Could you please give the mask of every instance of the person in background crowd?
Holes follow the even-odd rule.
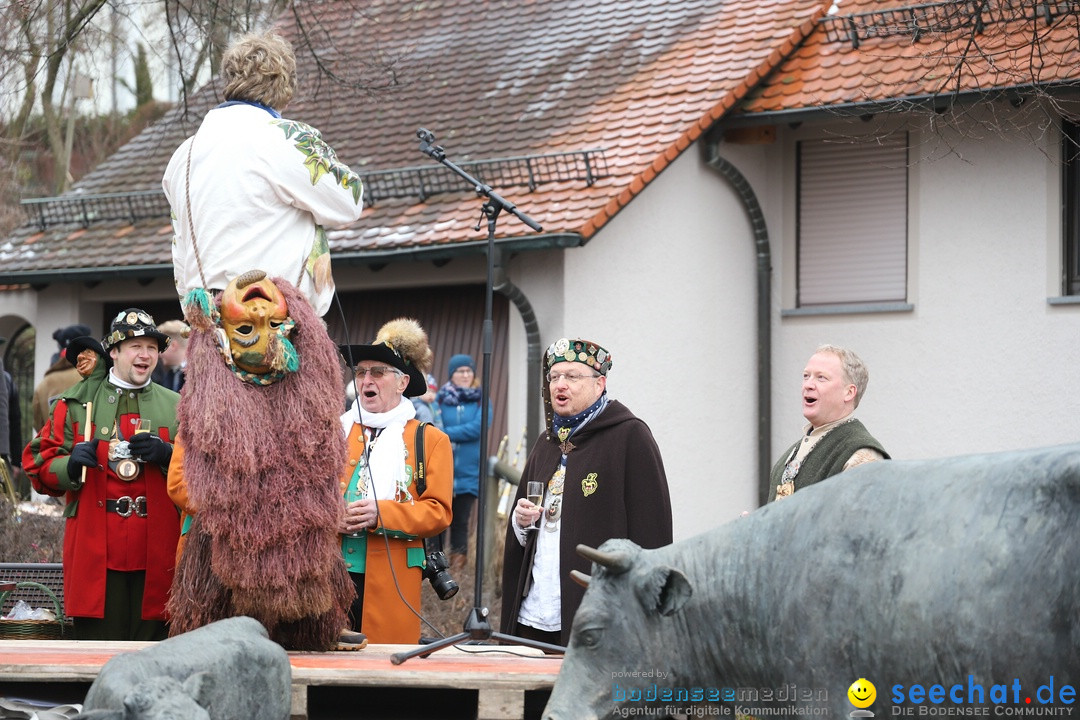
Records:
[[[65,348],[73,338],[91,335],[92,330],[88,325],[82,324],[75,324],[54,330],[52,337],[58,343],[58,352],[51,356],[50,363],[55,364],[61,357]]]
[[[672,542],[672,520],[669,490],[661,454],[648,426],[623,404],[609,397],[605,386],[612,364],[611,353],[596,343],[582,339],[559,339],[550,345],[545,354],[543,391],[547,426],[526,461],[505,538],[501,624],[504,633],[555,645],[567,645],[572,620],[585,590],[571,579],[571,569],[588,574],[592,565],[575,551],[578,543],[597,548],[609,538],[627,538],[644,548],[657,548]],[[525,498],[529,481],[543,483],[543,500],[537,505]]]
[[[10,374],[5,369],[1,353],[0,356],[0,462],[5,462],[11,477],[22,460],[17,456],[23,444],[20,439],[21,417],[21,412],[18,401],[18,395]],[[7,338],[0,337],[0,347],[6,344]]]
[[[411,398],[411,401],[417,411],[416,418],[419,422],[429,422],[442,429],[441,413],[436,398],[438,387],[436,379],[430,373],[426,375],[427,389],[423,395]]]
[[[444,430],[453,444],[454,477],[453,521],[450,527],[450,550],[449,559],[452,572],[459,572],[467,563],[469,534],[473,509],[479,493],[480,469],[481,408],[482,390],[475,371],[475,361],[468,354],[455,354],[448,363],[448,381],[438,392],[437,399]]]
[[[52,363],[35,389],[32,398],[33,427],[35,431],[40,430],[48,417],[52,402],[65,390],[80,381],[82,377],[75,368],[75,356],[68,353],[67,348],[74,338],[87,337],[92,333],[88,325],[72,325],[56,330],[53,334],[61,351],[53,357]]]
[[[768,503],[784,498],[797,490],[825,479],[860,464],[889,458],[883,447],[854,415],[868,385],[868,372],[860,357],[851,350],[833,345],[821,345],[812,355],[803,372],[802,393],[803,416],[808,422],[804,429],[803,436],[782,454],[772,469]]]
[[[86,379],[61,394],[43,428],[24,450],[23,465],[36,491],[66,498],[63,558],[65,613],[73,619],[75,640],[161,640],[167,636],[165,605],[172,579],[180,527],[178,510],[167,495],[166,477],[177,427],[178,394],[151,382],[151,374],[170,339],[158,331],[149,313],[132,307],[117,314],[101,344],[113,363],[97,362]]]
[[[185,379],[187,345],[189,328],[182,320],[170,320],[162,323],[158,326],[158,331],[171,338],[169,344],[165,351],[160,355],[159,362],[153,374],[153,381],[179,393],[183,386]]]

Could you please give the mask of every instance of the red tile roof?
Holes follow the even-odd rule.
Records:
[[[614,0],[586,4],[567,0],[524,0],[518,3],[447,0],[410,4],[379,2],[368,4],[316,0],[296,4],[299,20],[285,15],[281,29],[297,46],[301,91],[285,114],[313,124],[353,169],[362,173],[435,164],[418,151],[417,128],[430,128],[453,162],[600,150],[608,172],[590,185],[582,180],[564,180],[536,186],[492,184],[495,190],[543,226],[542,240],[572,244],[590,238],[774,66],[795,49],[827,7],[827,0]],[[171,265],[167,218],[97,220],[72,238],[76,226],[23,227],[0,252],[0,281],[24,279],[63,268],[82,269],[126,267],[165,272]],[[482,204],[465,184],[461,192],[379,199],[353,227],[331,234],[334,257],[422,248],[451,248],[484,240],[486,229],[474,230]],[[77,190],[88,195],[158,189],[169,155],[216,99],[212,86],[192,98],[188,119],[179,108],[129,143],[81,181]],[[303,47],[308,40],[317,47],[319,62],[348,82],[360,78],[384,87],[373,93],[352,89],[317,76],[313,54]],[[515,218],[500,218],[499,238],[536,236]],[[387,67],[381,73],[370,64],[374,59]]]
[[[437,0],[411,6],[379,1],[363,8],[337,0],[311,0],[283,19],[282,30],[297,46],[302,92],[286,113],[318,127],[343,160],[368,177],[369,190],[412,178],[416,171],[450,173],[419,153],[416,129],[431,128],[451,160],[486,174],[483,180],[545,228],[539,237],[513,217],[501,218],[498,237],[569,246],[589,239],[719,118],[839,108],[907,99],[1069,82],[1080,76],[1077,12],[1072,3],[990,0],[977,27],[968,2],[909,4],[892,0],[842,0],[828,17],[829,0],[612,0],[585,5],[569,0],[537,0],[510,3]],[[75,210],[91,222],[25,226],[0,246],[0,282],[22,282],[60,273],[79,278],[100,272],[169,273],[169,229],[162,207],[126,210],[127,195],[105,211],[98,205]],[[462,190],[379,196],[356,225],[330,235],[335,258],[362,260],[415,251],[460,251],[483,241],[479,201],[462,180]],[[179,108],[98,166],[65,201],[93,195],[159,190],[161,174],[171,153],[219,96],[212,85],[193,97],[187,113]],[[492,159],[520,158],[500,165],[520,172],[527,157],[555,156],[566,162],[571,153],[580,167],[530,189],[526,180],[496,172]],[[581,166],[587,156],[594,182],[587,183]],[[341,82],[318,74],[314,58]],[[1045,8],[1064,13],[1047,18]],[[349,86],[366,80],[367,90]]]
[[[1029,0],[989,0],[980,16],[973,11],[984,3],[946,2],[916,4],[894,0],[841,0],[836,10],[739,106],[740,113],[754,114],[825,108],[978,92],[990,92],[1033,85],[1071,84],[1080,77],[1080,11],[1074,3],[1036,2]],[[1046,10],[1056,14],[1047,19]]]

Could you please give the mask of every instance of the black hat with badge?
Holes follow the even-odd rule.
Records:
[[[170,338],[158,330],[152,316],[145,311],[137,308],[129,308],[118,313],[111,323],[109,332],[101,343],[103,349],[107,352],[125,340],[140,337],[147,337],[155,339],[158,344],[159,351],[164,351],[170,342]]]
[[[360,362],[366,360],[383,362],[408,375],[410,381],[402,394],[407,397],[417,397],[426,393],[428,388],[426,376],[432,365],[433,353],[429,347],[426,333],[416,320],[409,318],[398,318],[387,323],[378,331],[374,343],[365,345],[340,345],[339,349],[348,364],[353,368]]]

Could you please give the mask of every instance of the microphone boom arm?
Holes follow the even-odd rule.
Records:
[[[500,211],[505,210],[514,215],[525,224],[536,232],[542,232],[542,227],[537,222],[522,212],[511,202],[497,194],[491,187],[472,176],[453,162],[447,159],[445,151],[441,146],[433,144],[435,138],[433,133],[424,128],[419,128],[416,134],[420,141],[420,151],[445,166],[472,185],[477,195],[487,197],[491,207],[483,212],[490,218],[497,216]]]

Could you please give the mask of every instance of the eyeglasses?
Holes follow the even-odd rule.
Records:
[[[546,377],[547,381],[550,383],[558,382],[561,378],[565,378],[568,383],[575,384],[583,380],[590,378],[594,379],[600,377],[599,373],[587,374],[583,374],[572,372],[549,372]]]
[[[401,371],[395,368],[387,366],[376,366],[367,369],[361,368],[356,368],[356,377],[361,379],[368,375],[375,380],[379,380],[387,374],[392,373],[396,375],[402,375]]]

